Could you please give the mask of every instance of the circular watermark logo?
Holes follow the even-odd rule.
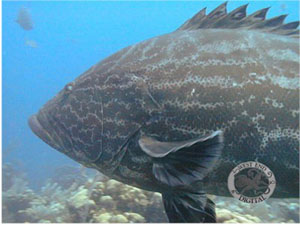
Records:
[[[228,180],[228,188],[233,197],[238,199],[243,202],[250,203],[257,203],[262,202],[270,197],[275,189],[276,183],[275,177],[272,171],[268,167],[261,163],[252,161],[248,161],[240,164],[233,169],[229,175]]]

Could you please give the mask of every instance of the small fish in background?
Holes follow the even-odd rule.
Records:
[[[30,13],[29,12],[27,8],[23,7],[19,10],[18,15],[16,21],[24,30],[29,30],[33,29],[33,24]]]
[[[287,10],[287,7],[285,3],[283,1],[280,6],[280,10],[283,12]]]
[[[25,40],[25,45],[26,45],[32,48],[37,48],[38,46],[37,42],[33,40]]]

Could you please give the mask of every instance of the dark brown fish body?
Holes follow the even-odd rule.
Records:
[[[179,31],[149,40],[127,48],[108,58],[93,68],[94,79],[90,74],[79,79],[94,82],[99,78],[99,86],[105,82],[117,82],[102,86],[102,95],[107,96],[107,107],[103,106],[109,115],[103,114],[109,119],[104,125],[104,133],[118,133],[125,139],[149,119],[152,112],[159,114],[153,123],[142,129],[148,135],[157,137],[160,141],[179,141],[210,133],[215,130],[224,130],[225,145],[219,167],[207,178],[211,188],[218,187],[213,193],[227,196],[227,177],[231,170],[241,162],[256,160],[265,164],[273,171],[276,176],[278,184],[274,195],[279,197],[298,196],[298,173],[299,137],[298,118],[299,114],[298,57],[298,51],[299,45],[297,40],[285,37],[253,31],[223,30],[211,30]],[[150,96],[143,92],[143,84],[147,86]],[[140,169],[131,173],[135,179]],[[131,88],[133,95],[124,96],[125,93],[130,93]],[[117,142],[112,138],[107,144]],[[132,85],[125,86],[131,79]],[[135,105],[131,102],[140,102]]]
[[[181,166],[177,163],[178,157],[163,159],[169,155],[151,151],[151,146],[158,146],[159,149],[172,148],[172,144],[166,145],[161,143],[182,143],[186,140],[194,140],[198,137],[207,137],[215,131],[222,131],[224,135],[224,146],[221,156],[212,169],[201,178],[206,193],[229,196],[227,181],[230,171],[241,162],[258,161],[269,167],[274,173],[277,183],[273,197],[299,197],[299,191],[299,64],[298,39],[276,34],[254,30],[213,28],[201,29],[187,29],[191,19],[178,30],[172,33],[157,37],[123,49],[94,66],[66,87],[40,110],[39,114],[31,119],[30,124],[35,133],[53,147],[86,166],[92,167],[115,179],[147,190],[165,192],[169,189],[172,181],[157,172],[166,169],[163,165],[171,165],[175,159],[177,169],[194,162],[187,162],[183,153]],[[186,181],[178,176],[179,183]],[[174,154],[182,154],[178,151],[173,150]],[[194,145],[187,145],[187,149]]]

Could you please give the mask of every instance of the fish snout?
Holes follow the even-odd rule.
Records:
[[[40,113],[39,113],[31,116],[28,120],[28,124],[31,129],[36,136],[37,136],[43,141],[52,147],[58,150],[60,150],[61,149],[59,145],[57,144],[57,140],[55,140],[56,135],[55,134],[53,138],[53,131],[52,134],[48,132],[51,132],[50,126],[51,128],[51,126],[48,120],[46,120],[45,116]]]
[[[49,142],[48,138],[49,140],[49,134],[47,134],[47,133],[39,121],[37,117],[37,115],[33,114],[35,115],[30,116],[30,118],[28,120],[28,124],[31,129],[35,135],[42,139],[44,141],[48,143]]]

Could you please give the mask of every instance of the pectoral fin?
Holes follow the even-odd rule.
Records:
[[[139,144],[142,150],[150,156],[153,157],[153,161],[154,161],[152,170],[154,175],[159,181],[172,187],[188,185],[195,181],[198,181],[203,179],[211,169],[221,154],[221,151],[223,147],[223,136],[221,131],[216,131],[210,135],[189,140],[180,142],[161,142],[149,137],[143,137],[139,140]]]
[[[215,204],[208,198],[207,198],[205,194],[199,191],[195,192],[178,192],[164,193],[162,194],[165,210],[170,222],[173,223],[216,223]]]

